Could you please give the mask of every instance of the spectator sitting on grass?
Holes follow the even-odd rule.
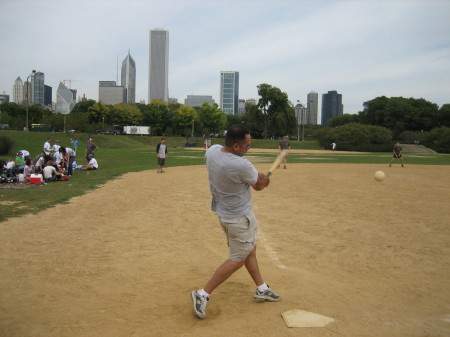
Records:
[[[47,182],[54,181],[61,179],[62,175],[61,173],[57,171],[54,165],[56,164],[51,160],[47,162],[47,166],[43,169],[43,174],[44,178]]]
[[[23,157],[23,153],[20,151],[17,153],[17,157],[15,159],[15,164],[16,172],[19,173],[23,173],[23,170],[25,165],[25,161]]]
[[[31,159],[28,157],[25,161],[24,172],[24,176],[26,177],[30,177],[33,172],[34,174],[34,167],[32,159]]]
[[[37,158],[35,165],[35,173],[41,173],[45,165],[45,152],[43,151],[41,151],[41,153]]]
[[[92,153],[88,155],[89,162],[85,167],[84,165],[83,170],[97,170],[98,168],[98,164]]]

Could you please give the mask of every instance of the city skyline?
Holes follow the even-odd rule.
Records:
[[[206,3],[199,1],[110,1],[106,7],[101,0],[85,2],[44,0],[39,2],[19,0],[0,2],[0,26],[7,35],[0,46],[0,94],[4,91],[12,97],[13,83],[19,76],[24,82],[33,69],[45,73],[45,84],[55,88],[65,80],[71,80],[79,95],[98,100],[98,81],[116,79],[118,57],[124,58],[131,49],[138,70],[136,74],[136,102],[144,100],[148,103],[149,44],[148,32],[155,27],[163,27],[170,33],[169,95],[181,102],[189,95],[211,95],[218,103],[220,95],[220,81],[217,75],[223,69],[233,69],[240,72],[239,96],[243,98],[257,98],[257,85],[267,83],[287,93],[291,102],[306,102],[308,93],[312,91],[322,94],[334,89],[343,95],[344,113],[356,113],[363,109],[363,102],[382,96],[423,98],[440,106],[449,102],[450,82],[450,47],[449,24],[450,2],[434,0],[426,1],[319,1],[223,1],[217,0]],[[77,18],[77,22],[67,23],[61,14],[68,11]],[[24,20],[38,15],[39,20]],[[29,34],[30,30],[41,34]]]

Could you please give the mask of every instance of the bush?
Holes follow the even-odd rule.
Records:
[[[337,143],[337,150],[357,151],[380,152],[391,151],[392,147],[390,143],[392,138],[391,133],[389,130],[383,127],[353,123],[339,126],[339,127],[322,130],[319,135],[319,141],[322,146],[327,146],[334,141]]]
[[[0,155],[7,155],[11,150],[15,144],[14,140],[11,138],[5,135],[0,135]]]
[[[413,131],[404,131],[399,135],[398,140],[403,143],[410,144],[421,144],[423,140],[429,132]]]
[[[428,133],[423,141],[423,144],[437,152],[442,153],[450,153],[450,128],[444,126],[439,128],[435,128]]]

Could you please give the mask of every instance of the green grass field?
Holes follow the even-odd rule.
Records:
[[[36,213],[41,210],[67,201],[127,172],[136,172],[156,168],[156,158],[155,149],[161,137],[128,136],[92,135],[99,148],[96,157],[99,163],[100,170],[87,172],[83,171],[75,172],[70,181],[51,183],[25,189],[0,189],[0,222],[10,217],[19,216],[28,213]],[[77,165],[86,165],[84,154],[87,138],[91,135],[83,134],[42,133],[14,131],[1,131],[1,133],[9,136],[15,140],[15,144],[10,154],[0,157],[3,161],[12,156],[19,150],[28,150],[33,158],[39,154],[47,137],[52,137],[52,145],[56,139],[60,140],[62,146],[71,146],[70,141],[75,135],[80,142],[78,149]],[[289,163],[331,163],[354,164],[364,163],[379,164],[387,164],[391,158],[391,153],[358,153],[354,154],[326,151],[315,153],[289,154]],[[178,137],[166,137],[169,148],[169,157],[166,161],[166,167],[200,165],[204,164],[204,150],[184,149],[186,138]],[[405,163],[421,165],[450,165],[450,154],[405,154]],[[252,140],[252,149],[276,149],[280,140]],[[321,150],[320,145],[314,141],[299,142],[290,140],[293,149]],[[248,156],[267,157],[267,162],[271,162],[275,157],[276,153],[249,153]],[[202,147],[202,138],[190,138],[188,143],[197,143],[198,147]],[[218,143],[222,144],[223,139],[212,139],[213,144]]]

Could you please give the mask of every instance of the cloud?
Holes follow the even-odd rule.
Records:
[[[118,1],[26,1],[0,1],[0,28],[7,32],[0,45],[0,91],[11,93],[14,80],[20,75],[24,81],[32,69],[45,72],[47,83],[56,89],[61,80],[73,79],[80,94],[86,93],[89,98],[98,99],[98,80],[116,80],[117,68],[130,50],[137,67],[137,99],[147,100],[148,92],[149,31],[154,28],[168,29],[170,36],[169,93],[181,101],[189,94],[210,94],[218,104],[220,70],[235,70],[240,72],[240,96],[244,98],[257,97],[257,84],[269,83],[288,93],[290,101],[306,101],[307,92],[315,91],[321,94],[333,89],[343,94],[345,112],[355,113],[362,109],[362,103],[381,95],[393,96],[422,97],[440,105],[448,102],[450,82],[450,42],[449,1],[425,1],[274,1]],[[10,13],[21,13],[19,19]]]

